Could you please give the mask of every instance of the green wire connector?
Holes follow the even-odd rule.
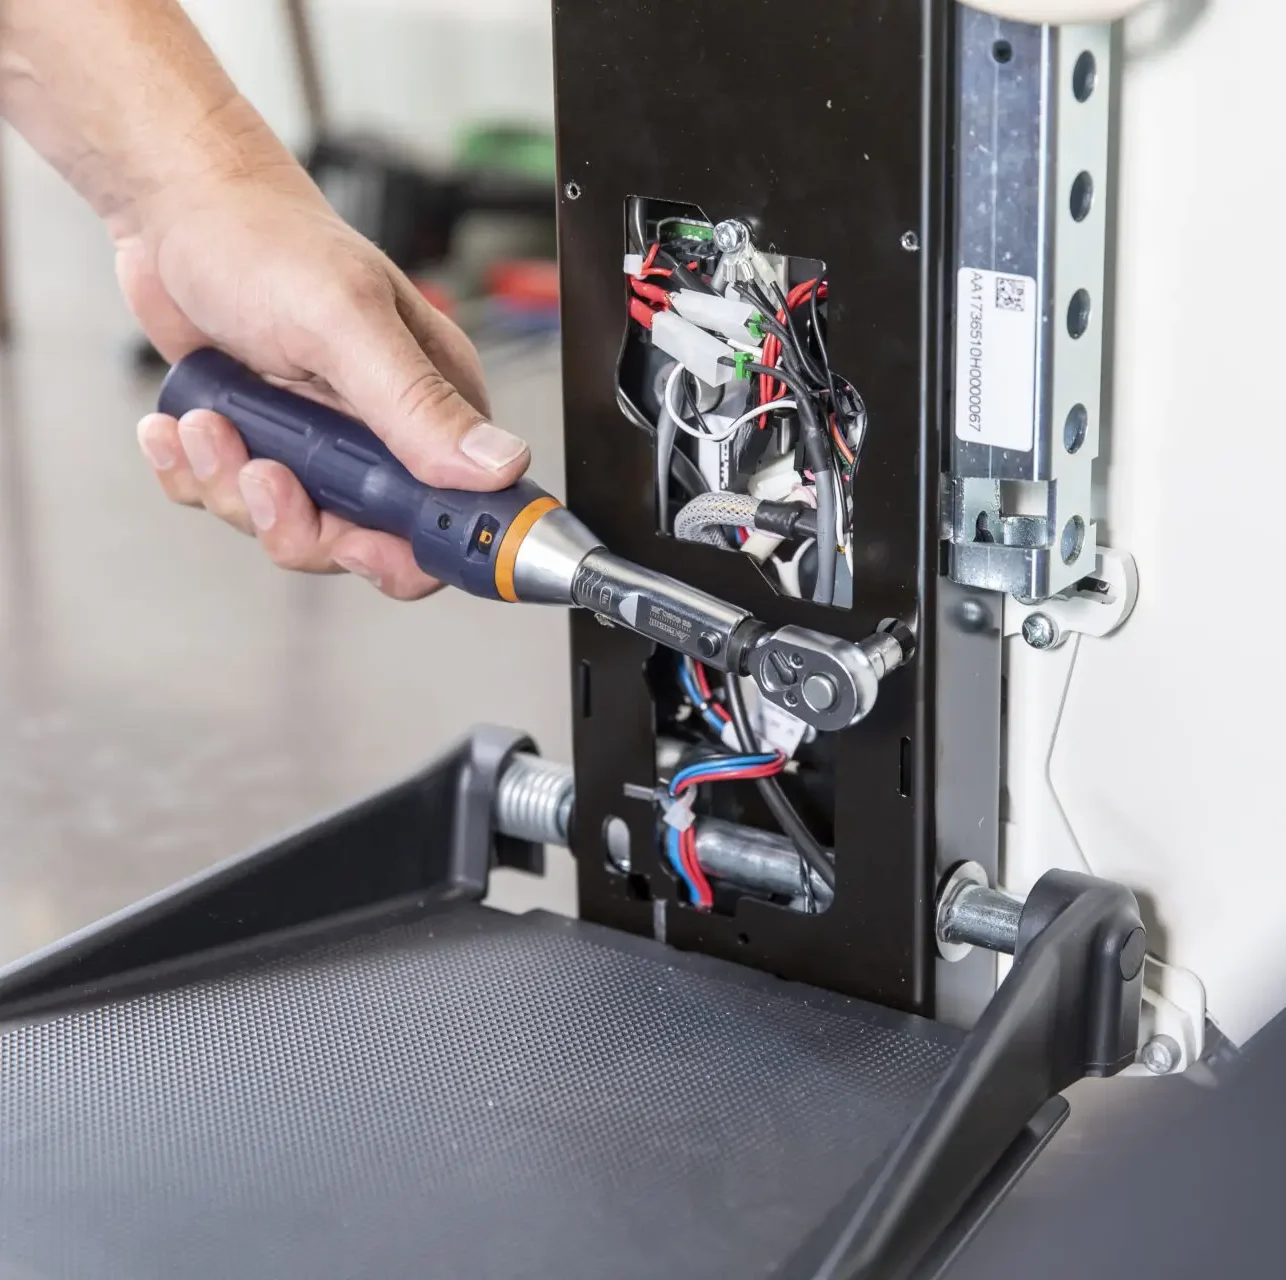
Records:
[[[748,332],[754,337],[761,340],[765,337],[764,318],[761,314],[756,313],[746,321],[745,326]]]
[[[749,380],[750,374],[748,366],[755,362],[755,353],[751,352],[734,352],[735,377],[740,380]]]

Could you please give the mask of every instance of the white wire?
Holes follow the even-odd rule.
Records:
[[[706,432],[686,421],[680,413],[675,399],[679,379],[685,370],[683,364],[676,364],[666,383],[665,394],[665,407],[678,428],[694,438],[708,442],[719,443],[726,441],[742,427],[769,410],[775,411],[783,409],[797,410],[797,401],[788,398],[774,401],[768,406],[759,406],[747,412],[719,432]]]

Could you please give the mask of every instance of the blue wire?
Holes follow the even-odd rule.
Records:
[[[707,724],[718,734],[722,734],[725,725],[702,697],[687,662],[681,662],[679,668],[680,681],[685,693],[695,708],[699,710]]]
[[[681,833],[677,828],[669,827],[667,833],[667,856],[675,872],[682,881],[688,891],[689,899],[694,905],[700,901],[700,896],[694,883],[684,867],[681,852]]]
[[[686,767],[675,774],[670,784],[670,795],[677,795],[679,786],[685,782],[695,779],[703,780],[707,778],[715,780],[729,773],[734,773],[774,763],[780,758],[774,754],[763,754],[751,756],[720,757],[713,760],[700,762]]]

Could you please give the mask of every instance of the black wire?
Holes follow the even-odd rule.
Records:
[[[816,392],[826,392],[827,385],[821,370],[816,368],[815,364],[804,364],[799,358],[798,344],[794,341],[792,332],[774,319],[765,318],[762,323],[765,330],[775,335],[782,344],[781,360],[787,369],[795,371],[800,377],[807,378],[814,386]]]
[[[812,290],[810,298],[810,316],[813,334],[822,359],[832,406],[838,410],[835,381],[829,358],[826,341],[821,331],[818,298],[820,284]]]
[[[778,284],[774,283],[774,290],[780,302],[779,310],[785,317],[785,324],[790,343],[801,365],[819,385],[826,386],[822,373],[808,354],[800,340],[793,315],[785,295]],[[815,286],[811,294],[815,298],[817,290]]]
[[[710,435],[710,428],[699,405],[699,395],[696,389],[696,376],[686,369],[682,382],[685,398],[685,403],[695,415],[698,425],[703,432]]]
[[[783,831],[792,841],[801,859],[826,887],[833,891],[835,886],[835,871],[830,858],[808,829],[774,777],[755,780],[759,793]],[[738,678],[735,674],[729,674],[725,683],[725,697],[741,750],[747,754],[757,754],[758,747]]]
[[[671,269],[671,283],[677,281],[680,285],[705,294],[718,296],[717,292],[699,273],[691,271],[665,250],[660,249],[655,256],[654,263]]]

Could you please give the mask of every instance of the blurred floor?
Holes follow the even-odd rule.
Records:
[[[138,454],[133,425],[155,401],[155,382],[132,373],[127,356],[134,330],[114,285],[110,255],[97,221],[25,149],[8,139],[9,252],[18,336],[0,368],[0,964],[415,768],[477,721],[503,722],[534,733],[549,756],[568,758],[566,619],[560,612],[512,611],[451,594],[418,606],[397,606],[355,580],[303,578],[278,572],[244,539],[206,516],[166,505]],[[535,474],[554,487],[561,483],[561,416],[556,352],[495,356],[491,371],[497,420],[522,430],[533,445]],[[560,853],[542,882],[503,872],[494,893],[501,906],[572,908],[574,889],[570,858]]]

